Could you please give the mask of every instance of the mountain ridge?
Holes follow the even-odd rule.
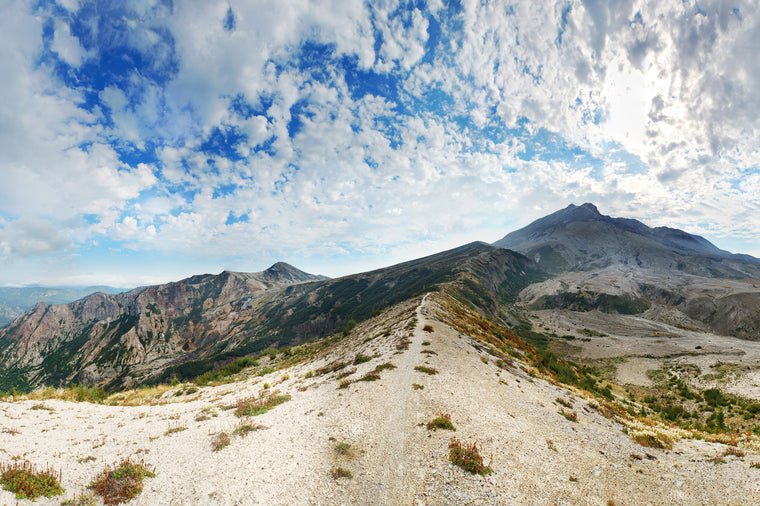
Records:
[[[18,385],[65,384],[72,381],[90,384],[107,384],[112,388],[156,378],[160,372],[181,377],[194,377],[237,357],[259,351],[270,346],[283,347],[320,337],[370,317],[376,311],[446,283],[492,315],[500,314],[500,301],[516,297],[520,289],[543,277],[533,262],[520,254],[479,242],[392,266],[334,279],[308,274],[280,261],[261,273],[240,273],[225,271],[217,275],[204,274],[161,285],[142,287],[114,296],[96,294],[71,304],[56,306],[39,304],[0,332],[1,390]]]

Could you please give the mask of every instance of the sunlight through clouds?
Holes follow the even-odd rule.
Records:
[[[0,26],[8,42],[0,54],[0,91],[6,99],[0,109],[0,260],[7,266],[0,284],[39,278],[37,272],[60,272],[72,279],[97,263],[99,275],[114,279],[106,258],[128,286],[134,279],[164,281],[205,266],[257,271],[280,259],[328,275],[348,274],[347,269],[378,267],[473,240],[492,241],[536,218],[572,203],[593,202],[606,214],[638,218],[650,225],[667,225],[702,234],[724,248],[759,255],[760,167],[760,9],[754,2],[600,1],[514,2],[508,6],[499,1],[357,2],[351,0],[262,2],[146,1],[130,3],[14,0],[6,4]],[[175,258],[176,269],[165,272],[134,261],[164,255]]]

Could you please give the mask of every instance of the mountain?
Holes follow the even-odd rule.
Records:
[[[551,279],[527,288],[520,297],[531,310],[560,309],[582,312],[598,310],[608,313],[638,314],[666,323],[692,329],[753,340],[760,339],[760,261],[748,255],[737,255],[718,248],[702,237],[668,227],[651,228],[636,220],[603,216],[593,204],[587,203],[580,206],[573,205],[537,220],[495,242],[496,246],[513,249],[528,256],[553,275]]]
[[[268,290],[303,282],[322,280],[326,278],[305,273],[285,263],[278,263],[260,273],[223,272],[217,275],[197,275],[178,282],[138,288],[128,292],[113,295],[97,293],[68,304],[53,305],[41,302],[0,331],[0,359],[4,365],[0,380],[4,380],[6,388],[28,384],[64,384],[70,382],[98,383],[119,377],[134,369],[145,375],[169,360],[195,352],[202,353],[219,345],[220,337],[230,334],[230,325],[238,317],[231,302],[244,297],[254,297]]]
[[[580,206],[573,205],[537,220],[523,228],[508,234],[493,245],[518,251],[533,259],[546,270],[553,273],[597,270],[614,264],[627,265],[664,271],[679,271],[694,275],[719,278],[760,278],[760,260],[748,255],[736,255],[720,249],[702,237],[676,229],[665,227],[651,228],[636,220],[603,216],[593,204],[587,203]]]
[[[103,504],[92,495],[107,490],[134,490],[129,506],[177,505],[448,505],[759,504],[757,435],[691,432],[656,419],[640,396],[634,399],[620,387],[599,384],[600,393],[566,385],[542,365],[547,358],[442,293],[431,293],[401,303],[361,323],[351,333],[293,348],[292,355],[267,353],[219,385],[184,383],[116,392],[100,403],[63,401],[53,388],[3,401],[0,422],[5,466],[24,462],[55,471],[65,491],[62,496],[38,497],[34,505]],[[154,472],[142,482],[112,479],[109,486],[87,488],[103,472],[128,457]],[[0,504],[33,504],[28,500],[19,502],[11,491],[0,489]],[[548,360],[548,364],[569,374],[590,377],[567,364]],[[467,448],[471,470],[486,466],[483,476],[465,471],[461,448]],[[645,409],[651,418],[630,416]],[[745,412],[734,404],[737,420]],[[248,411],[269,401],[268,408]]]
[[[119,295],[96,294],[67,305],[49,305],[41,302],[0,332],[0,389],[17,388],[48,384],[57,385],[76,382],[117,387],[159,379],[194,377],[238,357],[273,347],[289,346],[324,336],[368,318],[374,313],[423,292],[445,287],[494,317],[504,317],[502,303],[515,298],[522,288],[545,277],[533,262],[520,254],[481,243],[474,243],[456,249],[382,269],[331,280],[305,273],[281,262],[260,273],[224,272],[218,275],[198,275],[175,283],[141,288]]]
[[[72,287],[46,287],[32,286],[30,287],[0,287],[0,328],[6,326],[15,318],[19,316],[39,302],[45,302],[51,304],[63,304],[68,303],[97,292],[112,294],[118,293],[124,290],[106,286]]]

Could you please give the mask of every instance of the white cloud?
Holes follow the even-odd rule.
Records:
[[[27,12],[23,2],[15,2],[0,26],[13,45],[0,60],[0,92],[7,99],[0,109],[0,216],[6,215],[0,249],[5,255],[68,250],[106,236],[137,251],[163,251],[213,259],[305,251],[301,258],[348,254],[403,256],[414,242],[428,246],[520,224],[570,203],[594,201],[608,214],[663,220],[696,231],[743,236],[758,235],[753,214],[760,206],[758,192],[760,92],[760,16],[755,3],[699,3],[643,1],[609,2],[468,2],[455,20],[439,1],[427,12],[398,8],[394,2],[363,3],[350,0],[224,3],[197,1],[176,2],[171,13],[152,1],[132,5],[116,41],[145,56],[145,67],[128,70],[97,94],[107,110],[80,108],[91,89],[63,86],[53,66],[34,64],[43,48],[41,21]],[[76,68],[89,56],[64,21],[57,20],[51,49]],[[248,137],[235,148],[239,161],[200,150],[214,130],[232,128]],[[297,56],[306,40],[327,45],[334,58],[315,70],[331,76],[327,81],[301,68]],[[60,237],[38,243],[15,232],[20,216],[58,228]],[[345,60],[376,73],[371,94],[357,93],[343,75]],[[118,150],[144,147],[156,144],[158,164],[125,164]],[[247,119],[230,110],[230,101],[239,96],[258,109],[261,95],[272,103]],[[294,104],[305,104],[300,133],[291,139],[287,129]],[[439,22],[442,33],[432,61],[425,58],[430,32]],[[223,21],[229,8],[235,16],[235,30],[224,30]],[[272,141],[272,151],[254,152],[257,145]],[[395,90],[381,97],[385,78]],[[228,216],[249,218],[226,226]]]
[[[79,67],[86,58],[91,54],[81,46],[78,39],[72,35],[68,23],[64,22],[58,22],[55,28],[53,42],[50,48],[56,53],[65,61],[69,64],[75,67]]]

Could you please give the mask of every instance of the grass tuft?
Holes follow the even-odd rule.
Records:
[[[212,441],[211,446],[212,444],[212,451],[219,451],[231,444],[231,440],[229,434],[225,432],[219,432]]]
[[[559,412],[559,414],[563,415],[567,420],[578,423],[578,416],[577,412],[573,411],[568,411],[563,408],[561,408]]]
[[[374,371],[370,371],[356,381],[376,381],[381,379],[380,374]]]
[[[26,461],[20,462],[16,461],[9,464],[4,464],[0,465],[0,482],[6,490],[15,493],[17,499],[27,499],[34,500],[38,497],[50,497],[63,494],[64,490],[60,484],[61,477],[61,473],[48,468],[42,471],[38,471],[30,462]]]
[[[398,367],[393,364],[389,362],[388,363],[384,363],[379,365],[375,367],[375,372],[380,372],[386,369],[395,369]]]
[[[350,470],[345,469],[341,467],[337,467],[331,471],[331,475],[334,479],[345,478],[352,478],[353,476]]]
[[[456,429],[452,422],[449,414],[442,414],[435,418],[426,425],[429,430],[435,430],[440,429],[456,431]]]
[[[369,361],[372,360],[372,357],[371,357],[361,353],[357,354],[353,362],[353,365],[358,365]]]
[[[424,366],[416,366],[415,365],[414,370],[430,375],[434,375],[438,373],[436,369]]]

